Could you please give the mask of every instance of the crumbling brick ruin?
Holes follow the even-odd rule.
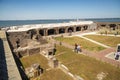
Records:
[[[33,30],[18,32],[9,32],[7,33],[9,41],[13,50],[13,51],[19,58],[24,56],[31,55],[33,54],[42,52],[44,49],[46,53],[47,52],[51,50],[52,48],[53,50],[52,44],[51,44],[46,41],[48,40],[44,38],[44,37],[37,33],[38,32],[34,29],[31,29]]]

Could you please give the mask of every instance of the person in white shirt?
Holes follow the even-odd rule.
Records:
[[[80,52],[81,52],[81,46],[79,44],[77,47],[77,53]]]
[[[120,53],[120,49],[119,51],[115,53],[115,60],[119,60]]]

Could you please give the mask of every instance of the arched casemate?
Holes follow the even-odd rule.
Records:
[[[83,25],[83,30],[87,30],[88,28],[88,26],[86,24],[84,27]]]
[[[44,33],[44,29],[40,29],[39,32],[40,35],[42,36],[46,35]]]
[[[67,32],[73,32],[74,30],[74,28],[73,27],[69,27],[67,30]]]
[[[106,24],[101,24],[100,26],[102,27],[106,27]]]
[[[77,26],[76,29],[76,31],[81,31],[81,27],[79,26]]]
[[[33,35],[37,34],[37,30],[35,29],[31,29],[33,30],[30,30]]]
[[[33,29],[29,30],[31,40],[33,37],[33,36],[37,34],[37,30],[36,29]]]
[[[110,28],[112,28],[114,31],[116,28],[116,24],[109,24]]]
[[[65,33],[65,28],[59,28],[59,34]]]
[[[52,35],[56,34],[56,30],[54,29],[48,29],[48,35]]]

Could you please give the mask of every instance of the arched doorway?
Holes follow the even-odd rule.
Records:
[[[110,24],[110,26],[109,24],[110,28],[112,28],[114,31],[116,27],[116,24]]]
[[[76,26],[76,31],[81,31],[81,27],[79,25],[77,28]]]
[[[105,24],[101,24],[101,27],[105,27],[106,25]]]
[[[37,32],[35,29],[33,29],[29,31],[30,33],[30,38],[32,39],[35,34],[36,36]]]
[[[69,27],[67,32],[69,32],[69,33],[74,31],[73,27]]]
[[[59,34],[65,33],[65,28],[60,28],[59,30]]]
[[[88,26],[86,25],[82,27],[84,28],[82,29],[87,30],[88,28]]]
[[[48,31],[48,35],[52,35],[56,34],[56,33],[55,29],[49,29]]]
[[[44,30],[42,28],[40,31],[39,29],[39,34],[42,36],[44,36]]]

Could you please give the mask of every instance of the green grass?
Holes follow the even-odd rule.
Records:
[[[106,48],[103,47],[98,45],[84,39],[83,38],[75,37],[64,38],[60,37],[56,37],[55,39],[59,41],[67,43],[74,46],[75,43],[80,44],[81,44],[82,48],[85,49],[89,50],[90,51],[97,52],[102,50]]]
[[[50,67],[47,65],[48,63],[47,59],[43,56],[39,54],[35,54],[33,55],[21,58],[20,59],[22,63],[24,68],[30,67],[31,65],[35,63],[39,63],[41,67],[42,68],[46,69]]]
[[[104,44],[112,47],[116,47],[118,43],[119,45],[120,43],[120,37],[111,36],[107,36],[97,35],[86,35],[85,37],[89,38]]]
[[[29,67],[33,64],[35,63],[39,63],[41,67],[42,69],[43,67],[43,71],[44,70],[42,75],[40,77],[34,78],[29,79],[31,80],[72,80],[72,78],[68,75],[67,75],[62,71],[59,69],[52,69],[47,71],[46,69],[51,68],[48,66],[48,62],[47,59],[43,56],[39,54],[35,54],[27,57],[20,58],[21,61],[24,67],[25,68]]]
[[[72,78],[59,69],[53,69],[51,70],[46,72],[42,75],[41,76],[40,80],[74,80]]]
[[[61,53],[65,53],[58,56],[56,56],[56,58],[69,68],[70,71],[74,74],[76,74],[84,78],[84,80],[97,80],[96,76],[98,76],[96,75],[102,72],[106,73],[107,76],[102,80],[120,80],[120,76],[119,78],[120,73],[120,69],[113,66],[107,63],[102,62],[90,57],[74,53],[72,50],[62,46],[57,46],[57,50],[56,55]]]

